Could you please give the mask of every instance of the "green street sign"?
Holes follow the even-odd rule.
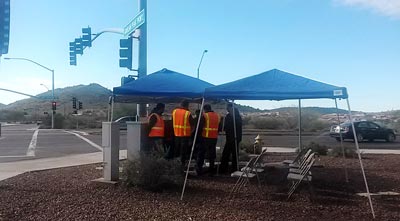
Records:
[[[138,28],[143,24],[144,24],[145,20],[145,14],[144,10],[141,10],[134,18],[124,29],[124,34],[125,36],[129,36]]]

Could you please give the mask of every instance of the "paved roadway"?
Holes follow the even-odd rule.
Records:
[[[101,129],[87,131],[38,129],[37,125],[31,124],[26,125],[3,125],[0,140],[0,163],[5,162],[12,162],[30,159],[59,157],[78,154],[100,152],[101,150]],[[296,134],[286,134],[262,132],[261,136],[264,142],[264,146],[273,147],[297,147],[299,138]],[[307,145],[311,142],[315,142],[330,147],[341,146],[339,142],[325,134],[305,134],[302,138],[303,145]],[[363,142],[359,144],[361,149],[395,149],[400,150],[400,136],[394,143],[386,143],[385,141]],[[244,132],[243,142],[248,143],[253,143],[257,133],[255,132],[248,133]],[[120,142],[120,149],[126,149],[126,131],[121,131]],[[347,147],[354,147],[354,141],[347,140],[343,143]],[[223,135],[216,145],[223,146],[224,142]]]
[[[299,142],[299,137],[296,135],[262,135],[265,146],[280,147],[297,147]],[[341,144],[333,138],[329,137],[329,134],[325,133],[321,134],[308,134],[302,136],[302,144],[307,146],[310,142],[314,142],[319,144],[328,146],[330,148],[336,147],[340,147]],[[373,142],[364,141],[359,143],[360,149],[395,149],[400,150],[400,137],[396,137],[398,138],[392,143],[388,143],[384,140],[376,140]],[[344,147],[355,147],[355,143],[351,140],[345,140],[343,143]],[[255,135],[244,135],[244,139],[248,139],[248,142],[254,142]]]
[[[18,161],[31,159],[60,157],[70,155],[99,152],[101,151],[101,135],[100,131],[92,135],[83,131],[69,130],[60,130],[38,129],[38,126],[33,124],[15,125],[5,125],[3,124],[1,129],[2,131],[0,139],[0,163]],[[126,136],[122,135],[120,143],[121,145],[121,149],[126,149]]]

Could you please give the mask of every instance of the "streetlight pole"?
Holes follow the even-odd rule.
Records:
[[[55,99],[54,92],[54,69],[51,69],[39,63],[29,59],[25,58],[14,58],[6,57],[3,59],[10,60],[22,60],[30,62],[35,64],[51,72],[52,74],[52,101],[53,103]],[[51,111],[52,115],[51,128],[54,129],[54,110]]]
[[[204,50],[202,54],[200,62],[197,69],[197,77],[199,80],[199,74],[200,68],[204,55],[204,54],[208,52],[208,50]]]

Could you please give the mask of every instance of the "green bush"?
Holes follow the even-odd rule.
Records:
[[[243,139],[245,140],[242,140],[239,144],[239,151],[243,151],[243,152],[252,154],[254,151],[254,147],[253,143],[249,140]]]
[[[355,148],[356,147],[344,147],[344,153],[346,158],[354,158],[356,156],[357,152]],[[343,155],[342,148],[339,146],[333,147],[329,154],[332,156],[337,157],[342,157]]]
[[[136,186],[150,191],[157,192],[161,192],[168,189],[174,188],[183,184],[183,178],[181,170],[181,164],[176,160],[168,160],[152,155],[148,155],[142,154],[139,158],[134,161],[126,161],[124,167],[123,174],[122,176],[125,184],[129,186]]]
[[[310,142],[306,147],[307,149],[311,149],[314,152],[319,154],[320,155],[327,155],[328,149],[328,147],[324,145],[320,145],[320,144],[314,142]]]

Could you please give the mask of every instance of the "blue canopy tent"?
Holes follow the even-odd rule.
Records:
[[[164,69],[153,73],[146,76],[130,82],[122,86],[113,88],[113,93],[111,105],[111,112],[113,112],[113,102],[124,103],[143,103],[141,104],[162,102],[167,103],[178,103],[184,99],[190,100],[193,102],[201,102],[205,88],[212,87],[213,85],[205,81],[164,68]],[[111,122],[113,117],[112,118],[113,113],[111,113]]]
[[[204,97],[207,99],[220,99],[243,100],[281,100],[298,99],[337,98],[347,98],[348,96],[346,88],[342,87],[338,87],[323,83],[299,76],[275,69],[259,74],[241,79],[228,83],[205,89]]]
[[[301,99],[317,99],[326,98],[335,100],[336,110],[337,108],[337,99],[346,99],[347,101],[350,119],[352,123],[354,133],[355,133],[348,97],[347,89],[344,87],[339,87],[313,80],[276,69],[274,69],[252,76],[248,77],[224,84],[213,87],[207,88],[205,90],[203,101],[204,105],[204,99],[219,99],[242,100],[299,100],[299,148],[302,149],[301,140]],[[367,182],[360,154],[358,142],[355,134],[354,134],[356,147],[367,192],[370,205],[373,216],[375,217],[371,199]],[[347,180],[347,171],[346,173],[346,182]],[[184,188],[181,197],[183,197]]]
[[[197,100],[201,100],[205,89],[214,85],[199,79],[195,78],[176,72],[164,68],[161,70],[148,75],[144,77],[130,82],[122,86],[113,88],[113,94],[115,98],[115,102],[135,102],[139,103],[162,102],[168,102],[181,101],[182,99]]]

